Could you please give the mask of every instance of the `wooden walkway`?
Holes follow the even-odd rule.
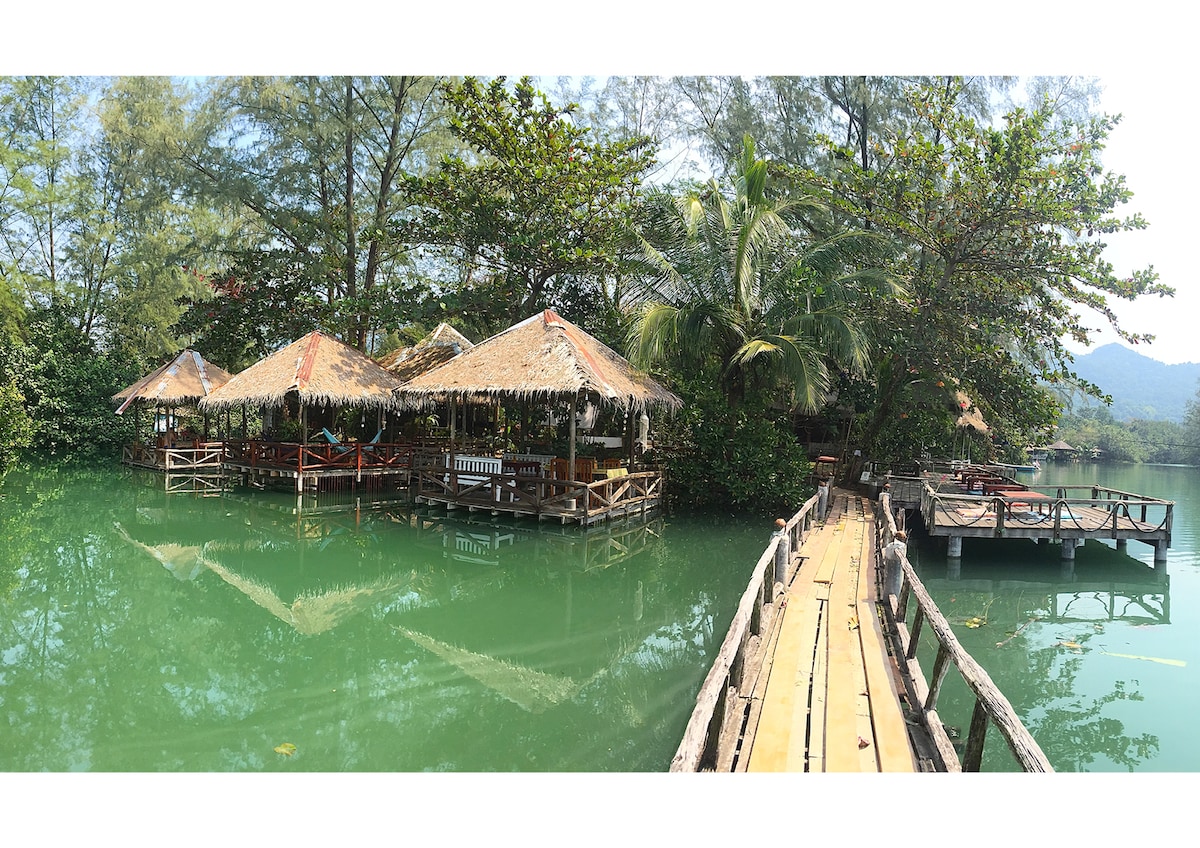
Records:
[[[898,670],[889,653],[878,613],[879,594],[875,552],[875,520],[871,502],[855,493],[835,489],[827,522],[808,538],[798,553],[803,561],[787,589],[785,604],[770,636],[762,669],[754,686],[754,704],[743,739],[739,771],[762,772],[912,772],[920,770],[910,739]]]

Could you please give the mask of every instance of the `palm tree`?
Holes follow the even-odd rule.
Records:
[[[843,231],[831,236],[816,235],[813,222],[828,219],[827,209],[813,197],[781,198],[769,194],[767,162],[756,158],[754,141],[747,135],[729,196],[714,179],[699,189],[675,197],[664,191],[651,196],[642,245],[651,270],[638,294],[641,303],[628,337],[631,357],[644,367],[671,361],[688,368],[715,362],[719,366],[723,391],[732,405],[740,402],[751,387],[786,391],[788,401],[802,412],[816,412],[827,399],[831,381],[830,364],[861,374],[868,364],[869,342],[865,321],[855,306],[868,291],[899,291],[881,271],[867,263],[882,245],[877,236],[859,231]]]

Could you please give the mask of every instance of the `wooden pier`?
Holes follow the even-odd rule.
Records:
[[[889,478],[889,484],[899,505],[918,508],[928,535],[947,538],[947,556],[960,558],[964,538],[1027,538],[1043,543],[1060,543],[1063,560],[1073,560],[1076,548],[1088,539],[1113,539],[1121,549],[1132,539],[1153,546],[1155,563],[1165,563],[1170,545],[1174,502],[1096,485],[1087,486],[1025,485],[987,466],[965,466],[939,471],[929,471],[916,478]]]
[[[219,495],[228,488],[229,479],[222,466],[223,446],[222,442],[194,441],[183,444],[157,446],[140,443],[123,446],[121,463],[128,467],[153,471],[161,473],[164,490],[169,493],[184,494]]]
[[[1053,771],[1043,753],[988,676],[962,648],[902,552],[885,564],[881,552],[897,533],[888,494],[877,503],[857,493],[839,489],[833,492],[830,514],[822,523],[816,515],[816,495],[781,527],[759,561],[716,658],[698,694],[696,705],[669,769],[673,772],[951,772],[980,770],[987,727],[997,727],[1023,771]],[[978,699],[962,761],[936,711],[942,681],[955,668]],[[938,640],[931,684],[927,684],[916,656],[922,633]]]
[[[772,650],[757,680],[754,698],[762,706],[749,739],[745,770],[751,772],[912,772],[921,770],[909,738],[897,668],[888,655],[876,607],[878,599],[874,545],[874,521],[869,501],[843,493],[834,498],[834,509],[825,525],[801,552],[803,561],[789,588]]]

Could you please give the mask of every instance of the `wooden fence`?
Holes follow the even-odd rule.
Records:
[[[885,573],[884,613],[887,619],[884,629],[894,641],[895,655],[907,665],[906,685],[912,687],[907,696],[919,713],[919,721],[930,737],[942,761],[938,770],[976,772],[980,770],[988,725],[996,725],[1020,767],[1027,772],[1049,772],[1053,770],[1041,749],[986,672],[959,644],[950,626],[920,581],[904,553],[892,563],[885,563],[885,568],[900,570]],[[951,666],[955,667],[977,699],[961,763],[936,710],[941,685]],[[891,508],[891,497],[885,492],[878,503],[878,545],[880,550],[892,542],[897,530]],[[917,659],[918,643],[926,625],[937,641],[938,647],[928,686]],[[910,600],[916,604],[911,627],[906,623]],[[897,579],[900,585],[898,593],[890,594],[887,587],[895,586]]]
[[[728,755],[720,746],[730,738],[722,733],[732,698],[736,698],[746,670],[755,668],[762,658],[763,634],[769,631],[775,616],[779,614],[777,600],[782,586],[789,582],[799,548],[812,529],[818,500],[815,494],[775,533],[758,561],[716,658],[702,685],[682,740],[670,765],[670,772],[692,772],[709,770]]]

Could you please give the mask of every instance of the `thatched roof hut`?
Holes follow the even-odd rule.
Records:
[[[435,330],[415,345],[398,350],[386,355],[378,360],[380,366],[393,373],[403,381],[407,381],[440,365],[474,346],[467,338],[446,323],[439,324]]]
[[[495,335],[441,365],[415,377],[398,389],[397,394],[405,405],[422,406],[451,397],[464,397],[481,403],[506,398],[521,400],[546,401],[582,396],[595,403],[639,411],[650,407],[674,411],[683,406],[680,398],[652,378],[634,369],[626,359],[553,311],[547,309]]]
[[[120,404],[116,414],[123,414],[130,405],[140,402],[155,406],[172,407],[194,404],[223,386],[231,379],[231,375],[223,369],[205,361],[197,351],[186,349],[172,360],[113,396],[112,400]]]
[[[282,408],[288,395],[295,394],[301,406],[356,406],[381,409],[395,406],[393,391],[401,385],[401,381],[360,351],[318,331],[314,331],[236,374],[222,387],[205,397],[198,405],[202,411],[214,411],[243,405]]]

